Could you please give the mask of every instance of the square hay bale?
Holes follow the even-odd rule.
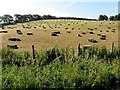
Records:
[[[101,36],[100,32],[98,35],[97,33],[97,36]]]
[[[93,43],[97,43],[99,42],[95,39],[88,39],[88,41]]]
[[[106,35],[101,35],[100,39],[102,40],[106,40]]]
[[[43,29],[47,29],[45,28],[47,27],[43,26],[42,25]]]
[[[92,31],[93,31],[93,29],[89,29]]]
[[[107,29],[106,32],[109,32]]]
[[[106,37],[106,35],[101,35],[101,37]]]
[[[18,46],[15,44],[11,45],[7,45],[8,48],[13,49],[18,49]]]
[[[94,32],[89,32],[89,34],[94,34]]]
[[[92,39],[92,43],[97,43],[99,42],[95,39]]]
[[[115,33],[115,31],[113,29],[111,32]]]
[[[106,40],[106,37],[100,37],[101,40]]]
[[[7,40],[12,41],[21,41],[21,39],[16,37],[11,37]]]
[[[58,36],[57,33],[52,32],[51,36]]]
[[[74,30],[74,28],[71,29]]]
[[[56,31],[53,33],[60,34],[61,34],[60,31]]]
[[[22,35],[22,34],[21,30],[16,30],[17,32],[17,34]]]
[[[102,30],[99,31],[102,32]]]
[[[0,31],[0,33],[8,33],[8,31]]]
[[[86,32],[82,32],[82,34],[86,34]]]
[[[33,35],[33,33],[31,32],[27,32],[27,35]]]
[[[68,27],[64,28],[67,29],[68,29]]]
[[[111,27],[108,27],[108,29],[111,29]]]
[[[72,33],[69,31],[67,31],[67,33]]]
[[[83,37],[81,36],[83,35],[79,34],[76,36]]]

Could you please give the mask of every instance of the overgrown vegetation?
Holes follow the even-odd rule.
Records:
[[[54,48],[48,50],[48,51],[40,53],[36,52],[36,58],[37,59],[33,60],[31,54],[28,52],[15,52],[9,49],[4,49],[0,52],[2,52],[2,66],[3,64],[2,73],[2,85],[3,89],[14,88],[21,88],[19,89],[26,88],[31,88],[35,89],[46,88],[71,88],[94,89],[108,89],[113,88],[120,84],[120,68],[119,70],[120,62],[120,49],[114,49],[113,52],[112,52],[104,47],[100,49],[96,48],[90,48],[86,50],[81,49],[80,54],[78,57],[74,50],[70,49],[59,49],[56,47]]]

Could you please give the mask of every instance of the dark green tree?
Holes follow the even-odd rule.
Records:
[[[118,15],[115,15],[114,20],[118,20]]]
[[[109,19],[110,20],[112,21],[116,19],[114,19],[115,17],[114,16],[110,16]]]
[[[97,20],[104,20],[104,16],[103,15],[99,15],[99,19]]]
[[[103,14],[104,20],[108,20],[108,16],[104,15]]]

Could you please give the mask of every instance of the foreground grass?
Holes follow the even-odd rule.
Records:
[[[81,50],[81,54],[79,57],[75,54],[74,50],[62,49],[54,48],[42,53],[37,53],[36,51],[36,58],[37,59],[33,60],[31,55],[27,52],[17,53],[11,50],[7,49],[3,49],[2,52],[2,61],[3,65],[2,74],[2,85],[3,89],[14,88],[21,88],[19,89],[26,88],[31,88],[35,89],[44,88],[76,88],[89,89],[93,88],[100,89],[108,89],[113,88],[120,84],[120,68],[119,70],[120,62],[120,50],[115,48],[114,53],[114,54],[105,48],[99,49],[94,48],[90,48],[87,52],[83,52],[83,50]],[[113,55],[112,56],[112,57],[109,56]]]

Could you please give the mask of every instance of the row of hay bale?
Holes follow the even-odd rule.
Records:
[[[15,44],[8,44],[7,47],[11,49],[18,49],[19,47]],[[18,37],[11,37],[7,39],[10,41],[20,41],[22,40]],[[22,30],[16,30],[17,34],[21,35],[24,34],[20,31]],[[27,32],[27,35],[33,35],[33,33],[31,32]],[[3,31],[2,30],[2,32],[3,32]]]
[[[21,39],[17,37],[11,37],[7,40],[12,41],[21,41]]]
[[[18,46],[15,44],[10,44],[6,46],[9,48],[12,49],[18,49]]]
[[[13,29],[18,27],[7,27],[7,29]]]
[[[17,34],[22,35],[23,34],[21,30],[16,30]],[[31,32],[27,32],[27,35],[33,35],[33,33]]]
[[[4,30],[0,31],[0,33],[8,33],[8,31],[4,31],[6,30],[2,31]]]

